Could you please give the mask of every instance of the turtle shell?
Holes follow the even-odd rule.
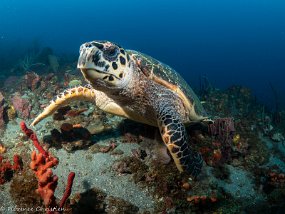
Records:
[[[180,98],[182,99],[185,106],[188,110],[190,121],[201,121],[207,118],[207,115],[198,97],[184,79],[180,76],[181,75],[169,66],[145,54],[131,50],[126,51],[132,56],[137,63],[143,73],[150,79],[162,85],[171,90],[175,91]]]

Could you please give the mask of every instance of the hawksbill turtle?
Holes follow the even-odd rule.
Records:
[[[203,160],[200,154],[192,149],[187,134],[185,126],[188,124],[207,121],[207,116],[198,98],[190,87],[182,77],[170,67],[149,56],[136,51],[126,50],[120,46],[112,42],[106,41],[93,41],[82,44],[80,48],[80,54],[78,62],[78,67],[89,84],[88,88],[80,86],[68,89],[62,93],[44,109],[42,113],[37,116],[31,125],[33,126],[46,117],[52,114],[58,109],[74,100],[86,100],[95,102],[96,106],[106,112],[159,128],[161,136],[171,155],[180,173],[184,171],[195,177],[200,173],[203,164]]]

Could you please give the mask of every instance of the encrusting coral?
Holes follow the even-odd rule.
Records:
[[[10,180],[13,175],[14,172],[22,169],[22,161],[19,155],[14,155],[13,160],[14,164],[12,165],[8,160],[4,160],[4,159],[0,154],[0,185],[5,183],[5,182]]]

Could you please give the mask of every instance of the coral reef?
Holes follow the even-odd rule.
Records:
[[[23,210],[22,212],[26,211],[30,213],[40,213],[44,214],[45,213],[44,209],[41,209],[42,206],[42,202],[40,196],[37,194],[35,194],[35,190],[37,187],[38,182],[37,182],[36,178],[31,170],[28,169],[28,166],[25,166],[23,171],[21,173],[17,173],[13,178],[11,182],[10,189],[10,193],[13,200],[17,206]],[[40,209],[36,209],[36,208],[40,208]]]
[[[22,163],[21,159],[19,155],[14,155],[13,160],[13,165],[11,164],[9,160],[5,160],[0,154],[0,185],[5,183],[6,182],[11,180],[13,176],[13,173],[21,170],[22,168]]]
[[[28,72],[24,75],[23,79],[25,83],[25,84],[28,88],[29,89],[33,91],[39,86],[40,80],[40,76],[34,72]]]
[[[4,102],[5,102],[3,94],[0,92],[0,129],[4,129],[5,123],[4,116],[5,118],[4,114],[5,116],[4,107],[5,109]]]
[[[12,104],[16,111],[19,116],[24,119],[28,119],[30,116],[31,108],[32,108],[29,101],[27,99],[20,97],[22,96],[18,93],[15,93],[11,100]]]
[[[223,158],[225,162],[231,159],[230,155],[232,147],[232,143],[235,131],[233,119],[231,118],[219,118],[214,121],[214,123],[209,125],[209,131],[210,135],[214,137],[216,141],[216,145],[220,144],[221,150],[219,149],[214,150],[213,155],[214,162],[217,162]]]
[[[74,172],[71,172],[68,177],[66,189],[62,198],[58,204],[54,195],[55,189],[57,188],[58,178],[55,174],[54,176],[51,168],[58,165],[58,159],[52,156],[52,154],[45,151],[39,142],[36,135],[32,130],[27,128],[23,121],[20,125],[23,132],[32,140],[34,145],[40,153],[33,151],[31,155],[31,160],[30,167],[34,172],[37,178],[38,182],[38,187],[36,191],[40,196],[42,198],[43,202],[47,209],[47,213],[59,213],[63,211],[63,207],[66,201],[70,195],[75,174]]]
[[[201,152],[205,162],[201,175],[195,180],[190,179],[188,174],[179,174],[160,137],[158,129],[121,118],[102,112],[90,103],[76,102],[57,110],[52,117],[38,124],[35,128],[38,136],[21,122],[21,127],[25,134],[19,131],[19,117],[28,122],[38,114],[58,92],[69,86],[84,83],[74,68],[76,63],[61,57],[52,74],[48,55],[55,55],[48,48],[36,54],[33,62],[26,65],[29,69],[23,72],[24,67],[15,69],[21,76],[7,78],[1,89],[0,98],[0,126],[2,130],[0,146],[0,181],[1,185],[0,204],[12,206],[22,207],[27,209],[41,207],[38,211],[29,210],[29,213],[46,213],[45,207],[64,208],[64,213],[255,213],[276,213],[284,210],[285,189],[284,184],[285,162],[285,112],[280,108],[276,111],[269,110],[258,102],[249,89],[242,86],[233,86],[224,91],[214,88],[206,77],[201,78],[201,99],[205,101],[203,105],[210,116],[213,116],[214,122],[208,129],[194,125],[187,127],[193,148]],[[70,174],[67,182],[58,182],[74,169],[79,178],[73,185],[74,173]],[[10,163],[16,153],[20,155],[23,163],[16,158],[17,164]],[[30,154],[34,146],[38,152]],[[28,138],[32,140],[35,146],[27,142]],[[37,62],[45,65],[36,66]]]
[[[284,188],[285,186],[285,174],[281,173],[271,172],[268,175],[269,179],[269,183],[273,186],[279,188]]]

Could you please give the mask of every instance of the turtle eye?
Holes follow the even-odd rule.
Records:
[[[114,61],[117,57],[119,53],[119,49],[118,48],[114,46],[109,46],[111,47],[107,47],[103,52],[103,54],[104,58],[105,58],[110,61]]]

